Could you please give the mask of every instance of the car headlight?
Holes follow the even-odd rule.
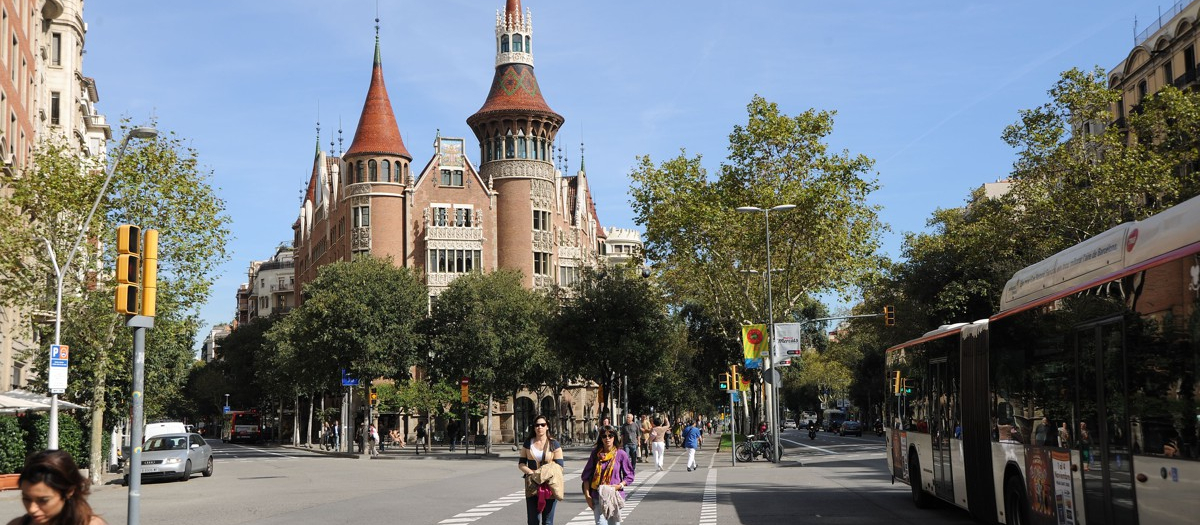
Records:
[[[165,464],[177,464],[181,463],[182,459],[183,458],[175,457],[168,457],[162,462]]]

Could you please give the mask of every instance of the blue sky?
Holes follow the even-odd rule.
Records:
[[[1136,0],[1080,0],[976,2],[752,0],[740,1],[523,1],[533,14],[535,67],[546,101],[567,120],[559,134],[572,174],[579,166],[579,142],[586,142],[586,164],[602,224],[636,229],[629,205],[629,173],[637,155],[649,154],[656,163],[686,151],[703,155],[711,174],[726,156],[728,133],[746,118],[745,105],[758,93],[792,116],[810,108],[837,110],[831,146],[874,158],[881,188],[873,197],[893,232],[885,237],[884,251],[897,257],[901,232],[920,231],[933,210],[961,205],[970,190],[1008,174],[1015,153],[999,139],[1003,128],[1017,120],[1019,110],[1046,103],[1048,90],[1064,69],[1116,66],[1133,48],[1135,16],[1142,30],[1173,4]],[[328,150],[341,120],[345,148],[349,147],[368,86],[373,55],[375,0],[203,1],[87,1],[84,74],[97,79],[101,111],[113,122],[125,117],[179,133],[196,148],[232,218],[231,260],[222,266],[208,303],[197,307],[206,324],[226,322],[235,316],[235,294],[250,261],[268,258],[278,244],[292,240],[291,228],[311,169],[318,117],[322,149]],[[434,134],[467,138],[473,161],[479,156],[465,119],[482,105],[494,74],[494,17],[504,0],[379,1],[382,54],[387,86],[401,132],[417,167],[430,159]]]

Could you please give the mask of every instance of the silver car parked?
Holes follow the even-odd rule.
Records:
[[[145,441],[141,458],[141,480],[158,479],[175,479],[186,481],[198,470],[206,477],[213,475],[213,460],[211,446],[197,433],[174,433],[155,436]]]

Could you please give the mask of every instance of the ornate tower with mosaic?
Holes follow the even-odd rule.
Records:
[[[555,249],[554,226],[562,221],[563,213],[556,200],[556,174],[551,153],[553,141],[564,119],[545,102],[534,74],[532,49],[533,31],[530,11],[522,12],[520,0],[507,0],[505,10],[497,15],[495,36],[496,64],[492,86],[483,106],[466,120],[480,143],[480,174],[496,192],[497,267],[519,270],[526,276],[526,285],[543,288],[554,285]]]

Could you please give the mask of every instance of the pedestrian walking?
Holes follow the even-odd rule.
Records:
[[[698,469],[695,460],[695,452],[699,447],[703,439],[701,430],[690,419],[682,432],[683,444],[688,453],[687,468],[689,472]]]
[[[341,443],[340,439],[341,435],[340,423],[335,420],[331,429],[331,449],[338,451],[341,451]]]
[[[426,423],[423,421],[419,421],[416,430],[416,435],[418,440],[418,444],[415,448],[416,454],[420,454],[423,448],[426,453],[428,453]]]
[[[531,437],[524,442],[520,450],[518,465],[526,480],[527,525],[553,525],[555,507],[557,499],[554,494],[552,485],[557,482],[560,496],[562,484],[563,453],[559,442],[552,437],[547,418],[539,415],[535,419],[529,431]],[[543,469],[548,464],[557,464],[557,481],[553,479],[555,468]]]
[[[106,525],[105,520],[95,514],[86,499],[90,489],[88,480],[82,474],[70,454],[61,450],[46,450],[32,455],[27,459],[18,480],[26,513],[10,521],[7,525],[21,525],[33,523],[72,525]]]
[[[660,471],[663,470],[663,461],[665,452],[666,438],[670,431],[669,425],[667,425],[665,420],[660,421],[656,420],[655,425],[652,429],[650,436],[656,470]]]
[[[653,426],[648,415],[644,414],[641,417],[640,427],[641,433],[639,437],[639,444],[640,448],[639,455],[640,462],[648,462],[648,458],[650,457],[650,436]]]
[[[606,426],[600,430],[598,439],[581,474],[582,488],[588,507],[593,510],[595,525],[620,525],[620,508],[623,504],[626,496],[625,488],[634,482],[634,469],[631,459],[624,449],[618,446],[619,442],[616,430]]]
[[[378,449],[380,442],[380,437],[377,428],[373,423],[368,428],[368,452],[370,456],[379,456]]]
[[[638,455],[638,441],[641,433],[640,426],[635,421],[634,414],[630,413],[625,415],[625,422],[621,427],[621,432],[620,436],[625,452],[628,454],[632,461],[636,463]]]

